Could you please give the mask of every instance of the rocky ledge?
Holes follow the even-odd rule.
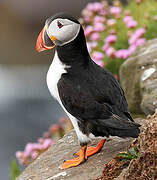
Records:
[[[88,158],[88,160],[84,163],[76,167],[71,168],[64,170],[59,169],[59,167],[63,162],[65,160],[73,158],[73,153],[79,150],[80,147],[75,133],[73,129],[72,131],[67,134],[54,145],[49,148],[46,152],[42,154],[32,163],[31,163],[17,179],[18,180],[65,180],[63,179],[70,180],[90,180],[95,179],[101,176],[104,168],[104,164],[110,161],[118,152],[126,150],[132,140],[131,138],[123,139],[117,137],[113,137],[109,139],[108,140],[105,144],[101,152],[98,153]],[[98,140],[94,140],[91,145],[95,146],[98,142]],[[141,119],[137,119],[135,120],[142,124],[143,120]]]
[[[153,39],[153,40],[148,41],[145,45],[139,48],[124,62],[120,68],[120,81],[123,89],[124,89],[127,100],[129,105],[129,109],[132,113],[136,114],[140,114],[143,113],[147,115],[152,114],[154,114],[157,107],[157,39]]]

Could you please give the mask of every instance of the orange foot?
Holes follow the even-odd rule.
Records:
[[[77,166],[86,160],[86,157],[85,157],[87,146],[83,146],[82,145],[81,150],[78,156],[79,157],[73,158],[75,159],[65,161],[61,167],[61,169],[66,169],[72,167]]]
[[[88,157],[100,151],[101,151],[102,148],[106,140],[107,139],[104,139],[100,140],[100,141],[96,147],[87,147],[86,153],[85,156],[87,160],[87,156]],[[76,154],[76,156],[80,156],[81,151],[80,151],[76,153],[74,153],[74,157]]]

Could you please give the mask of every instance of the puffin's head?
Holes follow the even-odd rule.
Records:
[[[39,35],[37,40],[36,47],[37,52],[38,52],[54,48],[56,46],[54,45],[61,46],[62,46],[74,40],[77,36],[80,30],[81,25],[80,24],[76,19],[69,15],[64,13],[60,13],[53,16],[51,17],[46,20],[44,28],[42,30]]]

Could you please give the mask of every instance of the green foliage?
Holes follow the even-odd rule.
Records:
[[[114,74],[118,74],[119,70],[119,68],[124,61],[123,59],[110,59],[110,57],[106,66],[106,68],[112,72]]]
[[[145,34],[145,38],[148,40],[155,38],[157,38],[157,21],[155,24],[153,20],[149,21],[151,22],[149,25]]]
[[[9,167],[10,175],[11,180],[15,180],[20,174],[20,169],[18,163],[14,160],[12,160],[11,165],[10,169]]]
[[[132,147],[134,148],[130,148],[127,152],[117,154],[117,158],[120,160],[125,161],[135,159],[139,157],[139,151],[137,147]]]
[[[145,34],[145,37],[147,40],[152,39],[157,37],[157,21],[154,20],[154,16],[156,16],[157,14],[157,2],[154,0],[145,0],[144,2],[139,5],[136,4],[135,1],[130,1],[129,5],[125,8],[128,10],[130,10],[133,16],[138,22],[138,27],[144,26],[144,24],[147,28],[147,30]]]

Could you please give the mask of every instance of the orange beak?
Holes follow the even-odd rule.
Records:
[[[46,50],[47,50],[51,49],[55,47],[55,43],[50,39],[46,31],[46,26],[45,26],[40,33],[37,39],[36,46],[36,51],[39,52]]]

